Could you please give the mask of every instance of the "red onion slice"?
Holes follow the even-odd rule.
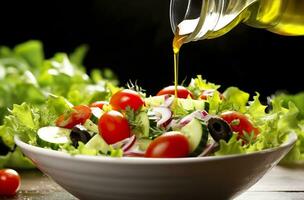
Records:
[[[211,153],[216,149],[220,146],[219,145],[218,143],[214,141],[213,143],[209,144],[201,154],[196,157],[202,157],[207,156]]]
[[[126,151],[125,150],[123,155],[125,156],[132,157],[144,157],[145,155],[145,151],[140,150],[138,146],[139,145],[134,144],[136,145],[134,145]]]
[[[124,139],[114,144],[112,144],[112,146],[114,149],[121,148],[122,148],[123,151],[127,151],[129,149],[134,145],[136,138],[135,134],[134,136],[133,134],[131,137]]]
[[[161,106],[169,108],[172,104],[174,100],[174,96],[170,95],[165,95],[164,98],[164,102]]]
[[[171,121],[172,113],[170,109],[165,107],[160,106],[158,107],[154,107],[152,110],[152,111],[158,119],[157,120],[157,126],[159,127],[169,122],[170,119]]]
[[[139,151],[137,151],[133,150],[135,151],[130,151],[124,152],[123,156],[128,157],[144,157],[145,156],[145,152]]]
[[[122,149],[124,152],[129,150],[135,143],[136,139],[136,137],[137,136],[133,135],[129,138],[127,139],[129,139],[122,147]]]
[[[202,111],[195,111],[181,119],[178,124],[179,127],[182,127],[186,125],[194,118],[196,118],[203,121],[207,121],[209,120],[211,116],[204,110]]]

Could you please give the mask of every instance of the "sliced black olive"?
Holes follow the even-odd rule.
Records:
[[[76,149],[78,146],[78,142],[83,142],[85,144],[91,139],[91,135],[90,134],[84,127],[80,125],[76,125],[72,130],[70,134],[70,138],[72,142],[72,144]]]
[[[6,146],[1,138],[0,139],[0,155],[5,155],[9,153],[10,152],[10,148]]]
[[[213,139],[218,142],[221,139],[226,141],[227,143],[232,136],[232,131],[230,125],[224,120],[220,118],[216,117],[209,118],[207,126],[210,133]]]

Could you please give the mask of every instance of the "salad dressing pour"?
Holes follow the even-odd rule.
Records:
[[[178,62],[179,50],[184,43],[205,39],[210,39],[218,37],[227,33],[236,26],[241,23],[257,28],[262,28],[281,35],[294,36],[304,35],[304,0],[187,0],[171,0],[170,11],[170,20],[172,29],[175,34],[173,41],[174,63],[174,72],[175,96],[177,96],[178,76]]]
[[[182,36],[178,34],[178,30],[177,28],[177,32],[174,37],[172,45],[173,47],[174,65],[174,81],[175,91],[175,95],[176,99],[178,97],[177,93],[178,81],[178,77],[179,59],[179,53],[180,49],[183,44],[186,37],[187,36]]]

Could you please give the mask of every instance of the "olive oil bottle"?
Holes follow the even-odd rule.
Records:
[[[240,23],[244,23],[255,28],[262,28],[281,35],[292,36],[297,36],[304,35],[304,0],[171,0],[170,11],[170,18],[171,26],[175,34],[173,41],[174,63],[174,71],[175,83],[176,89],[178,84],[178,54],[181,47],[184,43],[205,39],[212,39],[224,35]]]

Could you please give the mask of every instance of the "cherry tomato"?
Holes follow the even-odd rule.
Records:
[[[211,89],[207,89],[209,90],[203,90],[203,91],[199,98],[203,100],[207,100],[208,97],[211,97],[215,94],[213,93],[217,90]],[[223,99],[224,97],[220,92],[220,99]]]
[[[97,107],[101,109],[103,109],[104,104],[105,105],[108,105],[110,103],[106,101],[95,101],[97,102],[93,102],[90,106],[91,107]]]
[[[178,86],[177,89],[177,94],[178,98],[188,98],[189,95],[192,99],[193,98],[193,94],[186,88],[183,86]],[[166,87],[161,90],[157,93],[157,96],[165,95],[168,94],[175,95],[175,86],[169,86],[167,87]]]
[[[225,112],[220,115],[231,127],[233,131],[238,133],[238,137],[242,139],[245,133],[250,134],[253,132],[255,135],[256,137],[259,133],[259,132],[258,128],[254,127],[253,125],[245,115],[241,113],[233,111],[227,111],[229,112]]]
[[[10,169],[3,169],[1,170],[0,171],[0,196],[11,196],[15,195],[18,191],[20,187],[20,177],[18,173],[14,170]]]
[[[116,93],[111,97],[110,101],[110,105],[116,110],[125,110],[128,106],[134,110],[136,111],[137,110],[142,106],[144,105],[144,102],[140,95],[136,92],[132,90],[126,89],[125,89]]]
[[[123,114],[117,111],[113,110],[110,111],[105,113],[104,113],[99,120],[98,126],[99,130],[99,133],[104,140],[109,144],[113,144],[122,140],[129,137],[131,132],[128,123],[127,119],[123,116]]]
[[[152,141],[148,147],[146,152],[145,157],[158,158],[174,158],[185,157],[189,155],[190,148],[188,139],[182,134],[180,132],[172,131],[164,134],[158,137]]]
[[[91,116],[91,109],[87,106],[83,105],[79,105],[72,108],[72,112],[68,114],[68,116],[65,115],[67,114],[64,114],[58,117],[56,121],[56,125],[59,127],[71,129],[72,128],[76,125],[79,124],[84,124],[86,120],[90,118]]]

